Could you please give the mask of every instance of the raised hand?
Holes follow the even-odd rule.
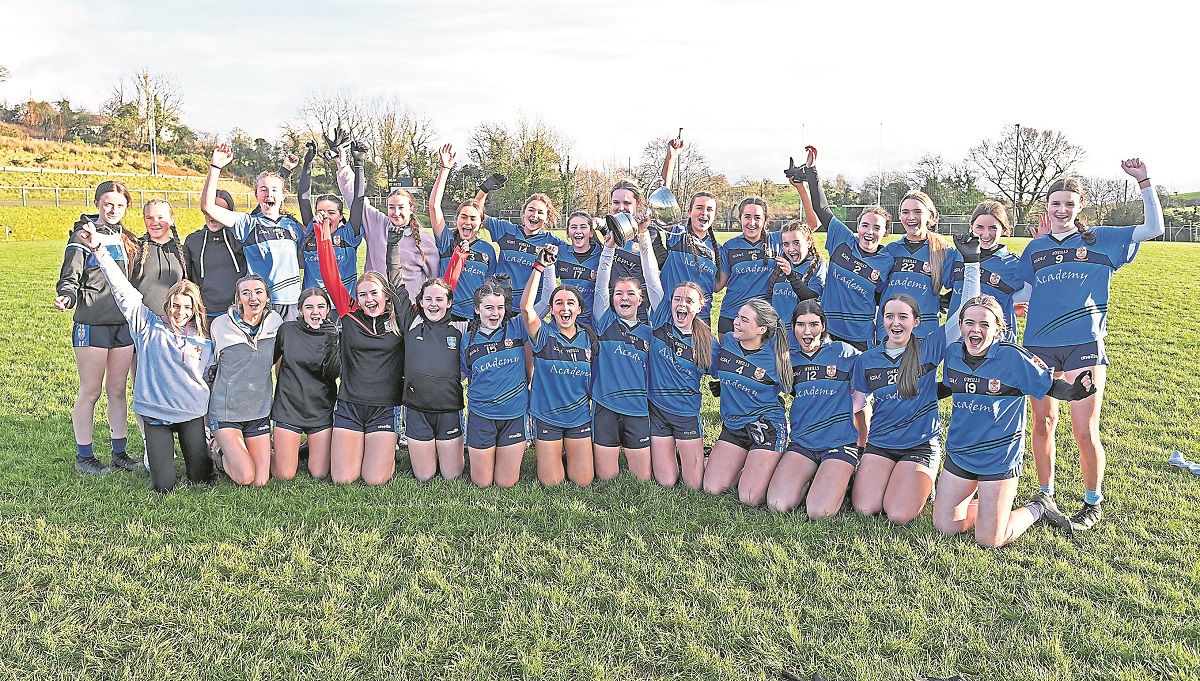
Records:
[[[790,276],[792,272],[793,268],[792,264],[788,258],[783,254],[780,254],[775,257],[775,262],[778,269],[786,276]]]
[[[287,170],[290,171],[299,165],[300,159],[295,153],[290,153],[281,161],[281,166]]]
[[[980,263],[980,240],[978,236],[969,232],[964,234],[955,234],[953,237],[955,247],[959,252],[963,259],[964,263]]]
[[[316,154],[316,143],[310,140],[304,144],[306,150],[303,159],[304,166],[310,166]]]
[[[808,145],[804,148],[807,154],[805,166],[811,167],[815,167],[815,163],[817,158],[818,153],[817,148],[811,145]]]
[[[806,165],[796,166],[794,162],[794,157],[789,157],[789,166],[784,171],[785,176],[793,186],[798,187],[806,182],[807,172],[809,166]]]
[[[667,152],[669,156],[677,156],[684,148],[685,144],[680,135],[675,138],[668,140],[667,147],[668,147]]]
[[[557,259],[557,247],[553,245],[548,245],[548,246],[537,249],[536,262],[546,268],[553,266]]]
[[[94,225],[91,221],[87,221],[86,224],[82,225],[78,231],[80,241],[87,247],[95,252],[101,245],[98,234],[95,229]]]
[[[364,143],[357,141],[350,144],[350,153],[354,165],[362,165],[364,162],[368,152],[368,148]]]
[[[439,161],[440,167],[448,169],[454,165],[456,158],[456,153],[452,145],[448,143],[439,148]]]
[[[218,169],[222,169],[230,163],[233,159],[233,155],[231,147],[226,143],[222,143],[213,149],[210,164]]]
[[[486,193],[490,193],[505,188],[508,177],[499,173],[491,173],[479,186],[480,190]]]
[[[1122,161],[1121,167],[1124,172],[1140,182],[1148,179],[1148,171],[1144,163],[1141,162],[1139,158],[1132,158]]]
[[[1051,221],[1048,213],[1044,213],[1039,216],[1036,229],[1031,228],[1031,236],[1035,238],[1050,233],[1051,229]]]

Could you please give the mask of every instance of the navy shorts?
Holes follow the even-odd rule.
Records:
[[[693,440],[702,438],[702,429],[699,415],[688,417],[681,416],[662,410],[651,402],[649,409],[650,435],[654,437],[672,437],[677,440]]]
[[[283,321],[293,321],[299,319],[299,304],[271,304],[270,308],[277,312],[281,317]]]
[[[592,435],[592,422],[587,422],[579,426],[569,427],[556,426],[534,417],[533,419],[535,439],[546,441],[559,441],[565,439],[589,439]]]
[[[127,324],[87,324],[75,323],[73,327],[72,347],[92,347],[108,349],[122,348],[133,345],[132,335]]]
[[[942,454],[940,439],[935,437],[929,441],[910,448],[892,449],[875,446],[868,441],[865,447],[865,453],[871,454],[889,459],[895,463],[910,461],[932,469],[936,471]]]
[[[466,433],[466,446],[477,449],[489,449],[495,447],[502,447],[522,443],[528,439],[525,418],[521,417],[510,419],[490,419],[472,413],[467,420]]]
[[[335,402],[333,416],[333,427],[364,433],[395,432],[397,421],[397,408],[392,406],[376,406],[344,401],[339,399]]]
[[[593,416],[593,443],[605,447],[624,447],[629,450],[650,447],[650,428],[648,416],[633,416],[621,414],[596,404]]]
[[[1023,465],[1019,460],[1012,469],[1004,472],[993,474],[981,474],[968,471],[957,465],[947,456],[943,464],[944,471],[952,474],[961,479],[981,482],[1006,480],[1013,478],[1019,478],[1023,472]]]
[[[463,435],[461,411],[435,413],[425,412],[410,408],[406,408],[404,424],[406,437],[420,442],[427,442],[437,440],[452,440]]]
[[[284,429],[299,434],[310,435],[316,433],[322,432],[331,428],[333,424],[328,424],[315,427],[309,427],[297,426],[279,421],[273,421],[275,429]]]
[[[1065,346],[1025,346],[1026,350],[1033,354],[1044,363],[1053,372],[1062,372],[1108,364],[1103,341],[1099,340],[1084,344]]]
[[[209,419],[209,429],[215,433],[219,429],[236,429],[241,431],[244,439],[269,435],[271,428],[271,422],[268,416],[260,418],[244,421],[220,421],[213,419]]]
[[[845,343],[856,349],[860,352],[865,352],[869,349],[870,343],[867,341],[861,341],[842,338],[832,334],[828,334],[831,340],[838,341]]]
[[[857,443],[853,443],[825,450],[810,450],[792,441],[787,447],[787,451],[797,453],[819,466],[825,461],[834,460],[845,462],[857,467],[859,459]]]
[[[720,316],[722,317],[718,317],[717,330],[717,336],[719,337],[733,330],[733,318]]]
[[[733,431],[727,426],[723,426],[718,439],[735,445],[744,450],[764,449],[782,453],[787,443],[788,430],[785,423],[776,424],[765,420],[758,420]]]

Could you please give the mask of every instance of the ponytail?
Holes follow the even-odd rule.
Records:
[[[753,298],[745,303],[754,310],[757,324],[767,328],[763,343],[774,338],[774,349],[776,369],[780,384],[786,392],[790,393],[793,385],[793,372],[790,355],[790,344],[786,325],[771,305],[765,300],[761,298]]]
[[[702,371],[707,372],[711,365],[712,359],[712,350],[714,339],[710,325],[697,314],[692,323],[692,341],[693,363]],[[702,289],[697,283],[690,281],[683,281],[675,289],[685,288],[695,292],[698,296],[701,310],[706,302],[706,297]]]
[[[936,295],[940,295],[942,288],[942,274],[945,261],[945,256],[948,243],[944,238],[933,232],[929,232],[927,239],[930,254],[931,280],[932,292]]]

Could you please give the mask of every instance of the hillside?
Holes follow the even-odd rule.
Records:
[[[21,136],[21,130],[9,124],[0,129],[0,166],[12,166],[53,169],[132,173],[149,173],[151,166],[150,153],[132,150],[34,139]],[[159,174],[199,176],[197,171],[179,166],[160,155],[159,160]]]

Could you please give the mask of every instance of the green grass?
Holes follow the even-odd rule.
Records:
[[[932,528],[928,512],[905,530],[847,513],[825,523],[741,507],[731,495],[720,498],[638,482],[626,475],[588,489],[544,489],[534,482],[532,455],[515,490],[476,490],[468,481],[416,483],[404,459],[394,482],[381,488],[336,487],[304,477],[257,490],[184,486],[167,496],[153,494],[145,477],[122,473],[94,479],[74,473],[70,413],[76,386],[67,315],[50,310],[62,249],[62,241],[0,245],[0,351],[9,359],[0,392],[0,669],[11,679],[327,679],[331,678],[774,679],[780,667],[829,679],[894,681],[920,673],[976,679],[1200,679],[1200,478],[1166,465],[1167,454],[1176,447],[1200,460],[1200,326],[1179,310],[1200,295],[1194,272],[1200,246],[1146,243],[1137,262],[1117,274],[1110,320],[1111,370],[1102,431],[1109,458],[1105,522],[1073,542],[1039,526],[1004,550],[984,551],[967,537],[945,538]],[[1083,495],[1075,450],[1064,424],[1060,429],[1059,500],[1071,511]],[[1034,489],[1031,459],[1020,496]],[[708,400],[704,416],[715,426],[715,403]],[[1159,292],[1160,282],[1178,282],[1177,290]]]

